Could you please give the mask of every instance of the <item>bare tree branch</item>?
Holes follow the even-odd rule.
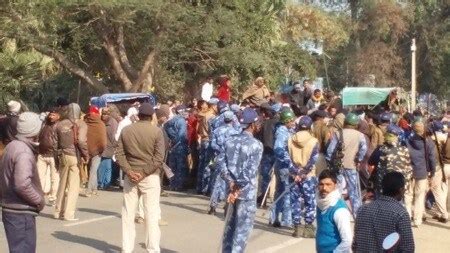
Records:
[[[156,53],[156,49],[151,49],[144,62],[144,64],[139,74],[139,76],[137,80],[133,85],[131,89],[131,91],[138,91],[142,86],[142,84],[145,80],[146,79],[150,69],[153,65],[155,60]]]
[[[83,80],[92,87],[97,90],[104,93],[108,92],[108,89],[91,74],[84,70],[80,68],[75,64],[70,61],[66,56],[61,53],[57,51],[42,45],[37,45],[35,44],[31,46],[39,52],[43,54],[53,58],[66,69],[73,74],[77,76]]]
[[[131,66],[131,65],[127,56],[127,55],[124,42],[124,36],[123,25],[120,25],[117,29],[117,45],[119,57],[121,63],[126,72],[134,79],[137,79],[139,74],[137,70]]]
[[[103,41],[102,45],[106,52],[110,60],[113,69],[117,77],[121,81],[123,89],[127,91],[131,89],[133,85],[132,81],[129,78],[126,72],[123,68],[121,63],[113,41],[110,37],[110,33],[105,30],[108,29],[107,25],[103,22],[98,21],[94,26],[94,29],[99,36]]]

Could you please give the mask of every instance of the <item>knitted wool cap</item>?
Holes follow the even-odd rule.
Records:
[[[35,113],[31,112],[24,112],[19,115],[17,123],[17,135],[15,136],[22,137],[34,137],[38,135],[41,129],[42,123],[42,122],[39,115]]]
[[[12,113],[19,113],[19,112],[21,108],[21,104],[19,102],[12,100],[10,101],[9,101],[7,105],[8,105],[8,111]]]

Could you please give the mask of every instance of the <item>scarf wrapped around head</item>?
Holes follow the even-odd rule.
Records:
[[[340,189],[335,189],[335,190],[331,192],[324,198],[321,197],[319,192],[317,190],[316,194],[317,206],[321,211],[323,211],[327,209],[332,205],[333,205],[341,198],[341,194],[339,190]]]
[[[396,145],[398,142],[398,136],[394,134],[390,133],[386,133],[384,137],[385,138],[385,142],[391,145]]]

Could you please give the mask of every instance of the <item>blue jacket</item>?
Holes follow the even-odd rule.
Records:
[[[173,152],[187,152],[188,150],[187,131],[187,124],[185,118],[184,118],[179,115],[175,116],[164,124],[164,130],[165,130],[170,141],[170,151]]]
[[[411,160],[411,164],[413,169],[413,177],[416,179],[426,179],[430,172],[430,176],[434,176],[436,168],[436,157],[434,144],[432,140],[428,138],[426,139],[427,154],[425,154],[425,143],[423,137],[414,134],[410,136],[406,143],[407,148],[408,148]]]
[[[240,131],[237,131],[231,124],[226,124],[219,127],[219,128],[215,129],[212,135],[211,143],[211,147],[217,155],[225,150],[225,143],[227,139],[229,139],[230,136],[235,135],[240,133]]]
[[[274,150],[276,161],[277,166],[275,167],[278,169],[289,169],[289,171],[297,171],[297,169],[292,162],[292,161],[289,154],[288,147],[288,140],[294,133],[293,129],[288,129],[287,127],[283,125],[279,125],[276,129],[274,139],[275,139],[274,144]]]
[[[263,147],[262,143],[252,136],[249,132],[243,131],[241,134],[235,135],[228,140],[225,145],[225,151],[220,154],[218,158],[217,165],[221,172],[221,176],[229,185],[232,181],[238,186],[241,192],[237,198],[241,200],[256,200],[257,189],[258,171],[263,151]]]

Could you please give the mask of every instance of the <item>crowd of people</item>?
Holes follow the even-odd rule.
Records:
[[[2,215],[10,252],[34,252],[36,247],[35,218],[46,205],[52,206],[55,220],[75,221],[78,196],[97,198],[99,190],[109,190],[119,186],[123,189],[122,226],[122,252],[134,252],[135,223],[144,223],[146,230],[146,248],[148,252],[160,252],[160,225],[168,224],[161,219],[160,196],[168,196],[164,189],[208,196],[210,201],[207,213],[213,216],[224,203],[225,223],[222,252],[243,252],[251,232],[258,207],[270,209],[269,226],[293,228],[292,237],[316,238],[317,252],[381,252],[383,241],[389,234],[397,232],[401,239],[392,252],[415,252],[411,226],[419,228],[428,215],[424,216],[426,203],[432,218],[444,223],[448,222],[447,197],[450,174],[450,143],[448,135],[450,112],[432,116],[420,110],[409,113],[399,103],[394,90],[384,102],[371,109],[361,106],[351,109],[343,108],[340,97],[329,91],[314,89],[311,80],[293,84],[290,92],[279,94],[270,91],[262,77],[258,77],[237,101],[233,101],[231,79],[227,76],[219,76],[217,90],[210,76],[204,81],[200,96],[185,105],[178,101],[154,105],[146,102],[132,104],[123,116],[116,107],[109,105],[102,109],[90,104],[87,114],[83,114],[79,105],[59,97],[54,107],[41,114],[23,111],[19,102],[10,100],[8,114],[2,125],[2,141],[6,146],[2,156],[0,180]],[[272,203],[268,208],[268,198],[273,195]]]

